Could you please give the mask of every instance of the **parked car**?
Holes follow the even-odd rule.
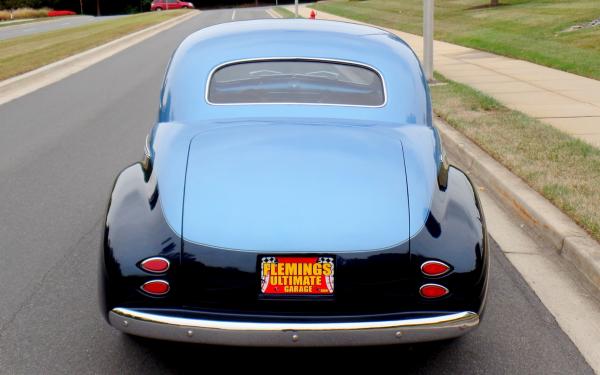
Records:
[[[215,344],[262,346],[321,346],[407,343],[446,339],[463,335],[478,326],[484,310],[488,280],[489,259],[486,226],[477,193],[466,174],[446,162],[438,131],[433,124],[430,95],[419,61],[408,45],[395,35],[373,27],[331,21],[292,19],[226,23],[202,29],[185,39],[172,57],[161,93],[158,120],[147,138],[144,159],[121,172],[114,185],[106,218],[101,255],[102,312],[112,326],[129,334],[159,339]]]
[[[154,0],[151,4],[151,11],[158,11],[174,9],[193,9],[194,7],[193,3],[189,2],[185,2],[177,0]]]

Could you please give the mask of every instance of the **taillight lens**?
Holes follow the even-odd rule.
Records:
[[[422,297],[430,299],[443,297],[449,293],[449,290],[443,286],[436,284],[425,284],[420,288],[419,292]]]
[[[449,272],[450,271],[450,267],[444,263],[437,261],[426,261],[421,266],[421,270],[424,275],[432,277],[441,276]]]
[[[140,263],[140,267],[145,271],[152,273],[162,273],[166,272],[169,268],[170,264],[168,260],[164,258],[160,257],[155,257],[146,259]]]
[[[145,292],[149,294],[158,296],[168,293],[170,288],[169,283],[163,280],[152,280],[145,283],[140,288]]]

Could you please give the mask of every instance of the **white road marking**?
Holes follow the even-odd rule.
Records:
[[[235,19],[236,11],[237,10],[233,10],[232,16],[231,19],[233,21]]]
[[[272,9],[274,8],[270,8],[265,11],[267,14],[273,18],[282,18],[282,16],[277,13],[277,12]]]

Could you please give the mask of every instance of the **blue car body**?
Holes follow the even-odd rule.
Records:
[[[488,268],[487,237],[483,215],[473,186],[462,172],[446,164],[437,130],[433,127],[428,86],[414,52],[400,38],[383,30],[356,24],[308,20],[264,20],[229,23],[210,27],[189,36],[174,53],[162,88],[158,120],[148,138],[145,160],[126,169],[117,177],[109,205],[101,255],[102,307],[111,325],[133,334],[164,339],[238,345],[274,345],[319,345],[378,344],[435,340],[457,336],[477,326],[484,307]],[[220,67],[250,61],[329,61],[367,67],[381,76],[386,100],[380,105],[346,105],[319,103],[268,103],[212,104],[208,99],[210,78]],[[309,297],[274,299],[260,295],[257,266],[260,255],[324,255],[336,257],[336,293],[328,298]],[[155,257],[164,258],[170,267],[165,272],[147,273],[139,263]],[[165,295],[148,295],[140,286],[156,278],[170,285]],[[442,275],[424,275],[423,266],[427,261],[444,263],[449,270]],[[439,298],[424,297],[419,288],[432,284],[441,286],[447,293]]]

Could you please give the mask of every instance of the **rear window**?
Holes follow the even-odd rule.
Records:
[[[218,68],[210,78],[207,93],[207,101],[212,104],[251,104],[280,103],[321,104],[372,106],[382,106],[385,102],[384,84],[381,77],[376,71],[365,66],[342,62],[301,60],[269,60],[234,63]]]

